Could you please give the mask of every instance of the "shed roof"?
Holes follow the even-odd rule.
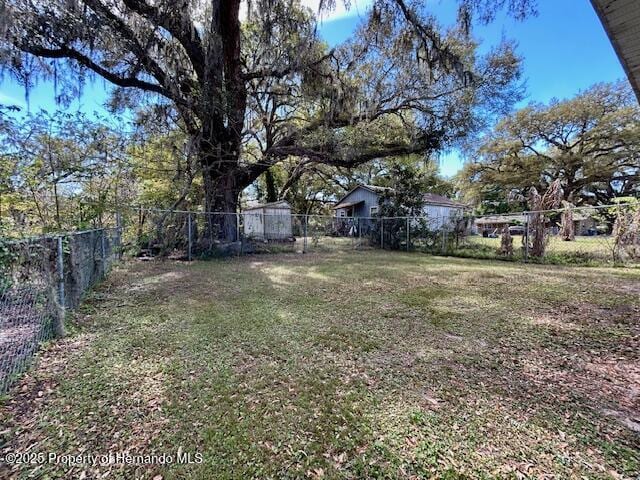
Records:
[[[636,0],[591,0],[592,4],[598,15],[635,92],[640,102],[640,27],[640,2]]]
[[[248,211],[258,210],[267,208],[274,209],[292,209],[291,205],[285,200],[278,200],[280,201],[266,203],[262,204],[251,205],[244,209],[245,212]]]

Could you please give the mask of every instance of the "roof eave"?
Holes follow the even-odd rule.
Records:
[[[611,18],[605,10],[606,6],[612,5],[611,1],[605,6],[602,0],[591,0],[592,5],[598,16],[609,38],[623,68],[634,91],[639,104],[640,102],[640,67],[635,69],[631,66],[631,60],[628,56],[625,49],[618,40],[616,28],[611,22]],[[636,42],[636,48],[640,47],[640,34],[633,38]]]

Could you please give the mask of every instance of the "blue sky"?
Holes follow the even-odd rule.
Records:
[[[526,80],[527,97],[523,104],[533,101],[547,102],[553,98],[568,98],[595,83],[613,81],[624,78],[623,70],[589,0],[539,0],[539,15],[520,23],[501,15],[492,25],[475,28],[475,35],[483,41],[483,49],[499,42],[502,37],[515,40],[518,45],[518,53],[524,57],[524,76]],[[320,33],[331,46],[345,40],[354,30],[370,0],[351,1],[353,7],[347,11],[339,2],[336,10],[323,19],[319,29]],[[84,95],[70,107],[88,112],[103,110],[101,106],[107,96],[108,85],[102,79],[97,79],[85,87]],[[29,105],[32,112],[42,108],[52,110],[56,109],[52,84],[46,83],[35,87],[30,93]],[[0,83],[0,103],[11,103],[26,107],[23,88],[6,78]],[[424,0],[444,26],[455,21],[455,2],[451,0]],[[449,177],[461,168],[463,161],[457,152],[449,152],[441,157],[441,172]],[[313,7],[317,0],[302,0]]]

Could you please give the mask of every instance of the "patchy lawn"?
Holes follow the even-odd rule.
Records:
[[[614,238],[610,236],[576,236],[575,241],[565,241],[558,235],[548,236],[548,243],[543,260],[539,258],[538,262],[553,264],[591,266],[606,266],[614,263]],[[477,235],[466,237],[455,253],[464,256],[479,258],[495,258],[500,256],[499,251],[501,242],[500,238],[488,238]],[[522,262],[523,251],[522,235],[513,235],[514,259]],[[625,258],[624,263],[634,264],[633,259]]]
[[[561,268],[373,251],[325,255],[269,255],[205,262],[133,262],[118,270],[92,295],[76,318],[74,335],[45,349],[36,367],[15,388],[0,410],[2,452],[97,454],[128,451],[132,454],[173,454],[172,465],[66,465],[42,462],[0,469],[0,477],[93,478],[109,472],[108,478],[204,479],[215,478],[635,478],[640,468],[640,270],[634,269]],[[176,464],[177,454],[192,456],[192,464]]]

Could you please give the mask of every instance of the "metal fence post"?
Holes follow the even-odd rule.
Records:
[[[58,284],[58,299],[61,307],[64,309],[65,301],[64,270],[63,245],[63,239],[60,235],[57,239],[57,262]]]
[[[55,336],[60,337],[64,336],[65,296],[64,273],[64,261],[63,238],[62,236],[57,236],[57,259],[58,303],[56,315],[54,315],[53,331]]]
[[[188,261],[192,261],[192,214],[189,212],[187,216],[188,241]]]
[[[116,229],[117,241],[118,253],[117,251],[118,259],[121,260],[122,258],[122,221],[121,214],[118,210],[118,212],[116,212]]]
[[[141,248],[142,241],[143,219],[143,207],[139,205],[138,212],[138,216],[137,237],[137,246]]]
[[[237,236],[236,241],[241,241],[240,232],[241,231],[240,226],[240,214],[236,212],[236,234]]]
[[[362,237],[361,232],[360,217],[357,217],[358,238],[358,247],[361,248],[362,248]]]
[[[448,251],[448,230],[447,226],[445,226],[444,233],[444,245],[445,253],[449,252]]]
[[[306,214],[304,215],[303,234],[303,254],[306,253],[307,249],[307,241],[308,221],[308,215]]]
[[[100,232],[101,244],[101,253],[102,273],[102,277],[106,276],[106,256],[105,235],[105,230],[101,228]]]
[[[409,251],[410,249],[410,243],[409,226],[410,222],[409,221],[409,217],[406,217],[406,250]]]
[[[442,253],[445,253],[445,235],[446,229],[443,221],[442,226],[442,247],[441,249]]]
[[[380,221],[381,223],[381,249],[384,249],[384,217],[381,217]]]
[[[526,263],[528,262],[529,250],[529,212],[525,212],[525,232],[524,237],[525,241],[524,252],[524,262]]]

